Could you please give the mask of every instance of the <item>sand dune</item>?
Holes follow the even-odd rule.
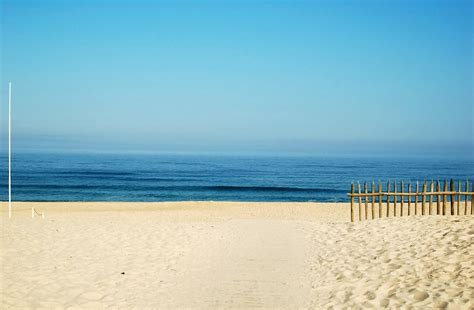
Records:
[[[123,308],[231,308],[321,308],[345,306],[359,308],[399,307],[468,309],[474,307],[474,216],[433,216],[380,219],[352,224],[347,222],[350,216],[348,204],[288,203],[232,203],[188,202],[141,204],[119,203],[17,203],[11,221],[7,217],[2,203],[1,284],[1,308]],[[46,213],[45,220],[30,217],[31,205]]]

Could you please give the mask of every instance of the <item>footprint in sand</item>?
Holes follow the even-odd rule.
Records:
[[[446,301],[436,301],[434,305],[435,308],[439,309],[443,309],[447,308],[448,304]]]
[[[368,291],[364,294],[368,300],[374,300],[376,298],[376,294],[375,293],[371,291]]]
[[[414,299],[417,301],[422,301],[429,297],[429,294],[427,292],[423,291],[416,291],[414,294]]]

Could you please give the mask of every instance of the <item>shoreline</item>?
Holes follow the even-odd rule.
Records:
[[[289,202],[258,202],[182,201],[180,202],[12,202],[12,219],[16,216],[30,216],[32,206],[39,212],[44,212],[46,217],[61,213],[94,212],[128,212],[132,213],[139,212],[163,212],[170,218],[177,214],[193,217],[197,220],[202,219],[236,218],[285,219],[297,220],[297,219],[321,222],[350,222],[350,203]],[[0,212],[3,217],[8,213],[8,202],[0,202]]]
[[[18,215],[23,216],[31,213],[31,207],[39,212],[43,212],[51,214],[69,212],[174,212],[191,212],[195,214],[204,214],[208,217],[223,217],[235,216],[239,218],[250,218],[254,217],[261,218],[301,219],[320,222],[350,222],[351,216],[350,202],[253,202],[231,201],[179,201],[157,202],[113,202],[109,201],[95,202],[88,201],[84,202],[28,202],[14,201],[12,205],[12,216]],[[378,203],[373,205],[374,210],[372,214],[372,205],[366,206],[357,202],[354,205],[354,223],[380,219],[379,213],[382,219],[387,218],[387,204],[383,203],[379,208]],[[416,216],[414,203],[409,207],[405,204],[403,208],[403,214],[399,214],[402,206],[399,201],[396,206],[396,216],[394,216],[394,205],[391,201],[389,208],[389,218],[398,217]],[[468,201],[467,205],[463,203],[459,207],[460,215],[470,215],[472,202]],[[0,202],[0,217],[8,213],[8,202]],[[436,216],[436,205],[432,205],[430,216]],[[417,213],[421,216],[421,201],[417,207]],[[362,210],[362,221],[358,220],[360,206]],[[450,208],[450,202],[447,202],[446,208]],[[365,211],[366,207],[368,212],[365,220]],[[428,205],[426,210],[428,216],[429,210]],[[407,214],[410,207],[410,215]]]

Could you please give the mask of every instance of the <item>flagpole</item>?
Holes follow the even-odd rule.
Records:
[[[11,218],[11,207],[12,209],[11,200],[11,88],[11,84],[13,83],[9,82],[9,139],[9,143],[8,147],[9,151],[8,158],[9,180],[9,188],[8,186],[9,194],[9,218]]]

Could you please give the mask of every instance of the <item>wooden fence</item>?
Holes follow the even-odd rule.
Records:
[[[413,192],[411,181],[406,186],[402,180],[398,185],[396,181],[391,185],[390,181],[387,183],[385,191],[382,190],[382,183],[378,182],[377,189],[375,182],[371,183],[370,189],[366,181],[362,191],[360,182],[357,182],[357,191],[353,182],[351,186],[351,192],[347,194],[350,198],[351,216],[351,221],[354,222],[355,218],[355,209],[358,205],[358,221],[372,219],[392,216],[429,215],[463,215],[474,214],[473,206],[474,194],[474,183],[471,184],[473,190],[469,191],[469,182],[467,179],[463,185],[461,181],[455,182],[451,178],[448,191],[448,183],[445,179],[442,185],[440,181],[432,181],[428,183],[424,181],[420,190],[419,183],[415,182],[415,187]]]

